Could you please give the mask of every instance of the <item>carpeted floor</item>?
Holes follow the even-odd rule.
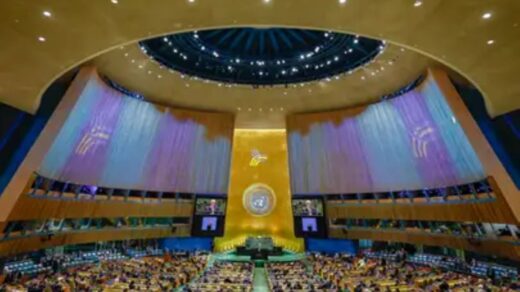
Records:
[[[254,269],[253,288],[253,292],[268,292],[269,290],[268,282],[266,273],[265,268],[261,267],[257,267]]]

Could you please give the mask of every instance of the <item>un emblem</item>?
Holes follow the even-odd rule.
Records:
[[[265,216],[269,214],[274,208],[276,203],[276,198],[273,190],[268,186],[264,184],[253,184],[246,189],[243,194],[243,205],[246,210],[251,214],[255,216]]]

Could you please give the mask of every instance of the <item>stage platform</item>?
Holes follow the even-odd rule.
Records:
[[[214,260],[223,261],[246,262],[250,261],[257,262],[288,262],[293,261],[302,260],[306,258],[305,253],[295,253],[287,250],[283,250],[281,255],[275,256],[270,256],[266,259],[262,259],[252,260],[250,256],[243,255],[239,255],[234,251],[220,253],[212,255]]]

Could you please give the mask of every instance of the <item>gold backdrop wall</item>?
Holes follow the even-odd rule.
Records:
[[[220,251],[228,250],[242,244],[248,236],[271,236],[276,244],[292,251],[303,251],[304,247],[303,240],[295,237],[294,232],[289,178],[286,130],[235,130],[233,144],[230,180],[224,237],[215,239],[215,250]],[[244,207],[243,195],[246,190],[256,184],[266,187],[274,192],[275,200],[274,207],[263,216],[255,215]]]

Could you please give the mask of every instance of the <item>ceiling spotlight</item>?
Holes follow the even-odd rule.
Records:
[[[52,13],[49,11],[43,11],[43,16],[48,17],[52,17]]]
[[[347,0],[339,0],[339,3],[342,4],[346,4],[347,2]]]
[[[418,0],[416,0],[414,3],[414,7],[419,7],[423,4],[422,1]]]
[[[194,0],[188,0],[189,3],[194,3],[196,1]]]
[[[264,3],[270,3],[272,1],[270,0],[263,0]]]
[[[484,19],[490,19],[492,17],[492,13],[488,12],[487,12],[483,14],[482,17]]]
[[[162,75],[157,75],[157,76],[159,79],[162,78]]]
[[[118,4],[118,0],[111,0],[111,3],[116,4]]]
[[[488,40],[487,43],[489,45],[491,45],[495,43],[495,41],[493,40]]]
[[[46,38],[42,36],[39,36],[37,39],[39,40],[37,41],[44,42],[46,41]]]

